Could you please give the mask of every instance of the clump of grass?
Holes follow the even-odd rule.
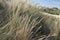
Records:
[[[42,39],[48,36],[49,36],[49,35],[51,31],[51,35],[53,35],[55,31],[56,34],[58,34],[59,30],[60,25],[59,27],[58,24],[59,26],[58,21],[59,20],[60,21],[57,16],[56,20],[55,21],[55,16],[52,16],[47,14],[47,15],[39,11],[39,9],[35,8],[37,7],[32,6],[29,4],[26,3],[28,2],[23,2],[20,0],[2,0],[0,1],[1,7],[3,7],[2,11],[1,9],[1,14],[3,18],[3,19],[0,20],[2,20],[0,24],[0,40],[38,40],[40,37],[40,40],[41,40],[41,36],[42,38]],[[58,27],[56,30],[54,29],[57,27]],[[56,21],[58,23],[55,24]],[[53,29],[50,28],[54,27],[53,28]],[[5,17],[3,17],[3,16],[4,16]],[[51,17],[50,18],[50,16],[51,16]],[[47,20],[48,19],[50,20]],[[52,24],[51,25],[51,23],[52,23]],[[55,26],[56,24],[56,27]],[[55,35],[54,34],[54,36],[55,36]]]

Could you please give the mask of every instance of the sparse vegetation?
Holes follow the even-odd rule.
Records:
[[[41,8],[40,10],[44,12],[45,12],[56,15],[60,15],[60,9],[59,9],[55,7],[51,8]]]
[[[47,8],[49,9],[43,9],[41,10],[35,6],[31,6],[33,5],[26,3],[28,2],[21,2],[21,0],[0,0],[0,40],[60,40],[59,36],[60,38],[59,34],[60,36],[59,32],[60,33],[59,29],[60,31],[60,17],[58,10],[58,9],[55,10],[55,9],[56,8],[52,9]],[[55,13],[56,10],[58,12],[58,14],[56,15],[52,15]],[[52,14],[47,14],[49,13],[51,12],[54,13]],[[51,11],[53,10],[54,12]]]

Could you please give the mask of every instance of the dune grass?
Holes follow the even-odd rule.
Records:
[[[59,33],[60,33],[59,29],[60,31],[60,24],[59,26],[60,22],[60,18],[59,20],[60,16],[58,17],[56,17],[51,14],[52,15],[46,14],[44,14],[44,13],[40,11],[40,9],[35,6],[33,6],[27,3],[28,2],[23,2],[20,0],[1,0],[0,3],[0,5],[2,8],[0,12],[1,15],[0,20],[0,40],[39,40],[37,39],[42,40],[45,38],[47,39],[47,38],[51,36],[55,36],[58,38],[58,35],[60,35]],[[57,14],[57,16],[58,16],[58,15]],[[49,36],[49,35],[50,35],[50,36]]]

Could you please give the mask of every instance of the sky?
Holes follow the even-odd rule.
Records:
[[[32,3],[37,3],[39,5],[51,8],[51,7],[55,7],[60,8],[60,0],[32,0]]]

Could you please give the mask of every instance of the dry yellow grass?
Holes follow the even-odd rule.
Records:
[[[0,28],[0,40],[35,40],[31,37],[35,35],[32,35],[33,31],[32,31],[36,26],[37,30],[34,33],[36,33],[39,30],[39,28],[43,26],[44,27],[48,28],[49,30],[51,30],[51,34],[49,34],[54,36],[58,36],[58,35],[60,31],[59,30],[60,30],[60,25],[59,25],[60,24],[60,17],[57,17],[56,19],[54,15],[53,16],[50,16],[49,14],[44,14],[44,13],[42,13],[39,11],[39,9],[36,9],[37,8],[30,5],[27,2],[21,2],[21,0],[2,0],[0,1],[1,6],[5,9],[2,10],[2,13],[5,14],[4,17],[7,17],[5,18],[6,20],[3,20],[3,23],[1,23],[0,25],[2,24],[1,28]],[[38,25],[39,24],[39,27],[35,25]],[[5,23],[5,21],[8,21]],[[42,24],[42,23],[44,23]],[[43,25],[41,26],[41,25]],[[5,24],[4,23],[5,23]],[[43,30],[43,29],[42,29]],[[48,35],[49,36],[49,35]],[[45,36],[44,36],[45,37]],[[36,38],[37,38],[37,37]],[[41,40],[41,39],[40,40]]]

